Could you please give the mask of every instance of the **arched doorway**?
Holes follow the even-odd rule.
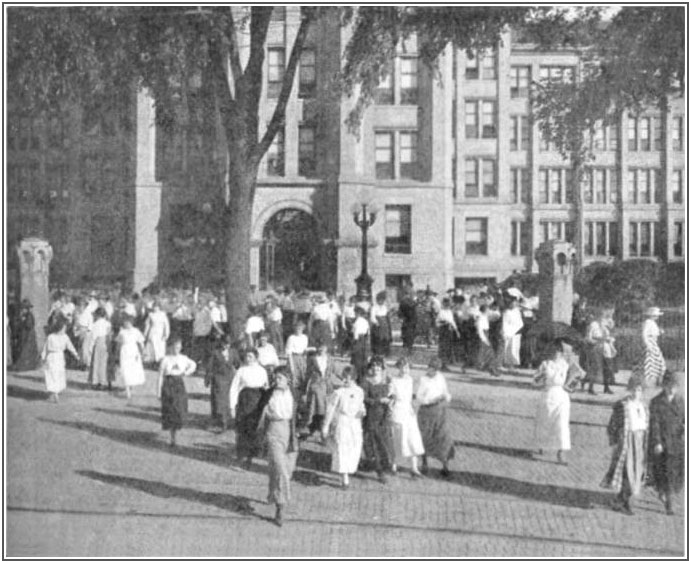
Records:
[[[298,287],[319,290],[321,282],[321,260],[323,253],[323,245],[317,224],[313,216],[303,210],[288,208],[279,211],[270,218],[264,227],[260,252],[260,285],[262,289],[287,285],[293,288]]]

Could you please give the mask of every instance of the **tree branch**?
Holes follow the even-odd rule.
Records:
[[[235,85],[241,78],[243,73],[239,53],[239,48],[235,26],[235,22],[232,13],[232,5],[227,8],[228,12],[228,32],[227,36],[229,43],[229,55],[232,75]]]
[[[216,98],[218,99],[221,118],[223,122],[224,131],[227,136],[234,129],[230,123],[231,117],[236,114],[238,110],[236,101],[231,93],[226,70],[226,60],[222,53],[218,42],[214,39],[207,40],[209,57],[211,74],[213,78],[213,85]]]
[[[258,159],[262,157],[267,151],[277,133],[284,122],[286,106],[291,92],[297,67],[305,42],[310,25],[314,19],[310,12],[303,16],[292,48],[287,66],[284,73],[282,85],[272,117],[261,140],[255,149],[254,155]]]

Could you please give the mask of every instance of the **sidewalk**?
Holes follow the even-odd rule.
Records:
[[[605,429],[612,403],[625,392],[618,385],[615,396],[572,394],[572,449],[567,467],[556,464],[550,455],[533,461],[529,456],[536,393],[527,375],[492,377],[469,370],[465,375],[453,370],[447,376],[453,399],[449,413],[457,445],[450,481],[441,480],[435,460],[429,478],[414,482],[404,468],[384,486],[370,473],[361,474],[346,492],[336,488],[337,477],[328,472],[329,455],[319,443],[308,442],[301,452],[293,484],[293,500],[281,529],[272,524],[273,507],[265,504],[267,489],[266,462],[260,459],[249,472],[235,466],[232,432],[220,435],[207,432],[208,393],[199,377],[186,380],[190,401],[190,425],[179,435],[179,447],[171,451],[161,427],[153,372],[147,372],[147,386],[137,388],[131,405],[123,396],[88,389],[83,372],[69,372],[70,386],[58,406],[46,402],[40,373],[7,374],[7,541],[6,556],[127,556],[196,557],[280,556],[309,557],[683,557],[686,543],[684,507],[678,502],[677,515],[669,518],[655,495],[648,488],[634,506],[634,517],[613,512],[609,506],[613,494],[597,487],[610,461]]]

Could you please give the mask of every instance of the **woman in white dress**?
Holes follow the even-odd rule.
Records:
[[[569,368],[569,364],[565,360],[561,342],[557,340],[539,367],[534,379],[535,384],[543,386],[544,391],[537,405],[534,431],[534,436],[537,449],[541,453],[545,450],[557,450],[557,462],[566,465],[563,453],[571,449],[569,421],[570,417],[570,397],[564,386]]]
[[[520,358],[521,336],[520,332],[523,327],[523,319],[518,300],[514,298],[507,309],[502,313],[502,334],[504,346],[503,355],[503,366],[506,368],[512,368],[520,365]]]
[[[393,401],[391,405],[390,420],[392,429],[395,461],[391,469],[396,473],[398,461],[402,458],[411,458],[411,473],[413,478],[422,477],[418,467],[418,457],[425,453],[415,411],[412,404],[413,396],[413,379],[410,373],[410,364],[408,358],[402,357],[397,361],[398,374],[391,378]]]
[[[360,460],[363,444],[362,419],[365,415],[364,394],[362,389],[354,383],[354,369],[350,366],[346,366],[343,370],[341,377],[344,386],[338,388],[330,395],[325,416],[322,427],[322,437],[329,445],[332,452],[331,470],[340,474],[342,488],[349,488],[349,475],[356,472]]]
[[[170,326],[167,314],[161,308],[160,302],[156,301],[153,305],[153,309],[149,314],[146,320],[145,330],[146,344],[144,352],[144,357],[147,362],[157,364],[162,360],[166,352],[166,342],[170,334]]]
[[[142,360],[143,350],[145,340],[141,331],[133,326],[133,321],[131,317],[126,316],[117,337],[117,341],[119,348],[119,371],[125,386],[127,399],[131,399],[131,387],[142,385],[145,383],[145,374]]]
[[[69,351],[78,361],[79,356],[66,333],[66,326],[64,322],[58,321],[54,326],[53,332],[47,337],[41,354],[41,358],[44,363],[44,372],[47,391],[51,394],[49,400],[58,403],[58,394],[66,388],[65,357],[65,350]]]
[[[666,369],[666,364],[662,353],[658,343],[658,339],[664,332],[657,323],[658,320],[663,313],[658,307],[649,307],[645,313],[646,319],[643,324],[642,329],[642,340],[644,347],[643,353],[633,370],[633,374],[642,379],[646,387],[653,387],[658,385]]]

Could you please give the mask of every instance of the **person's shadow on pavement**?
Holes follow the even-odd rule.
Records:
[[[257,518],[263,520],[272,522],[272,519],[256,513],[251,503],[263,502],[241,496],[221,493],[203,492],[188,488],[171,485],[165,483],[137,478],[98,472],[90,470],[79,470],[75,472],[84,477],[108,484],[138,490],[162,498],[175,498],[207,504],[228,511]]]

